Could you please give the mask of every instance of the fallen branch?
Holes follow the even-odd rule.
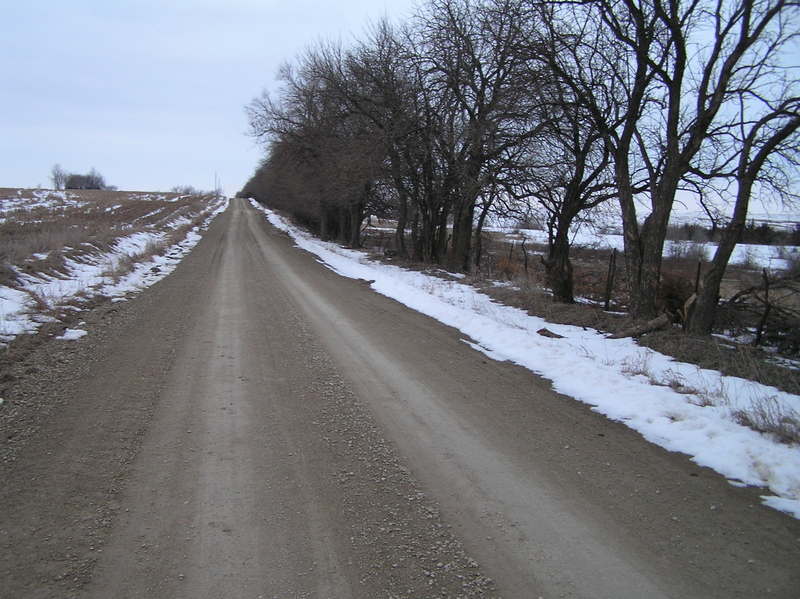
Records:
[[[551,331],[546,328],[541,329],[536,332],[540,335],[551,338],[560,339],[565,337],[561,335]]]
[[[634,337],[665,328],[671,324],[672,320],[668,314],[662,314],[661,316],[642,324],[611,335],[610,339],[617,339],[627,337]]]

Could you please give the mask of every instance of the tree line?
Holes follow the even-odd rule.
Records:
[[[545,213],[549,240],[545,263],[548,285],[557,301],[573,302],[570,229],[590,211],[604,204],[621,215],[632,317],[655,317],[664,245],[671,213],[682,192],[689,192],[712,215],[726,206],[731,215],[719,232],[719,245],[693,309],[689,329],[710,332],[723,273],[745,227],[752,196],[766,193],[781,201],[792,200],[798,174],[800,115],[797,50],[800,31],[800,1],[791,0],[428,0],[405,22],[378,21],[352,42],[322,41],[310,47],[279,71],[277,92],[266,91],[247,107],[251,133],[265,147],[265,157],[241,193],[288,212],[323,238],[358,246],[362,224],[368,215],[396,219],[395,248],[407,257],[468,272],[480,263],[482,230],[490,216],[526,215],[534,207]]]
[[[50,178],[54,189],[59,190],[106,190],[113,191],[117,189],[115,186],[111,186],[106,183],[105,178],[96,169],[92,168],[88,173],[84,174],[71,173],[63,169],[59,164],[55,164],[52,168]]]

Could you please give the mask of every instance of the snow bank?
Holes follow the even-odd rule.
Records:
[[[468,285],[371,261],[364,254],[318,240],[287,224],[282,218],[253,202],[254,206],[263,210],[272,224],[291,234],[298,246],[317,255],[324,264],[343,276],[372,281],[371,288],[464,333],[473,341],[472,346],[495,360],[510,360],[552,381],[555,390],[591,405],[597,411],[636,430],[648,440],[667,449],[687,454],[698,464],[714,469],[735,484],[767,487],[775,495],[762,497],[765,504],[800,518],[800,447],[783,445],[771,437],[735,423],[732,412],[767,400],[800,414],[800,397],[752,382],[703,369],[642,348],[630,339],[611,340],[594,330],[550,323],[517,309],[498,304]],[[535,332],[545,327],[564,338],[543,337]],[[680,387],[689,392],[679,393],[671,387]]]

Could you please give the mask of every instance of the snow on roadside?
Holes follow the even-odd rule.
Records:
[[[735,423],[732,417],[735,410],[770,401],[800,415],[800,396],[684,363],[643,348],[630,339],[611,340],[596,331],[573,326],[553,324],[518,309],[497,304],[473,288],[460,283],[371,261],[362,253],[320,241],[291,226],[278,215],[253,202],[275,226],[289,233],[299,247],[317,255],[325,265],[343,276],[371,281],[372,289],[459,330],[471,339],[470,345],[494,359],[512,361],[552,381],[554,390],[594,406],[595,410],[640,432],[646,439],[669,450],[685,453],[700,465],[714,469],[735,485],[750,485],[769,488],[773,495],[762,497],[765,504],[800,518],[800,447],[781,444],[771,437]],[[544,327],[564,338],[552,338],[536,334]],[[679,393],[668,385],[694,389],[695,393]]]
[[[151,244],[161,244],[167,239],[167,231],[140,232],[118,239],[110,252],[99,255],[86,255],[65,261],[68,274],[61,276],[19,274],[22,290],[0,286],[0,346],[18,335],[36,331],[40,324],[49,320],[35,309],[34,296],[53,308],[75,298],[100,295],[113,298],[118,301],[123,300],[128,293],[139,291],[153,284],[171,273],[182,259],[199,241],[201,231],[207,228],[213,218],[228,206],[228,198],[221,198],[218,203],[210,205],[205,211],[203,223],[191,229],[181,242],[169,248],[161,255],[155,255],[135,263],[132,271],[117,279],[111,274],[120,262],[143,252]],[[69,340],[78,339],[82,336],[76,331],[68,331],[61,339]],[[174,220],[169,226],[174,229],[188,222],[187,216]]]
[[[74,340],[79,339],[88,334],[85,330],[77,329],[71,329],[67,328],[61,336],[56,337],[56,339],[61,340]]]

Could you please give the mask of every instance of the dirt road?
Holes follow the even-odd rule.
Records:
[[[3,379],[0,511],[0,593],[1,597],[282,597],[354,598],[369,597],[796,597],[800,586],[800,528],[797,521],[760,505],[757,490],[737,488],[685,458],[650,445],[633,432],[552,391],[546,382],[515,366],[494,362],[470,347],[460,334],[371,291],[366,283],[339,278],[296,247],[245,202],[236,199],[174,274],[128,303],[103,306],[85,316],[89,335],[77,342],[50,342]]]

